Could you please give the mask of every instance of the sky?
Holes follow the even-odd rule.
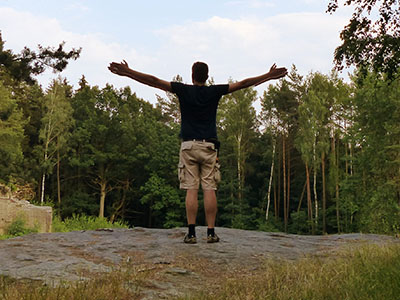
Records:
[[[156,103],[156,94],[164,96],[164,92],[111,73],[107,68],[109,62],[126,60],[131,68],[169,81],[179,74],[185,83],[191,83],[191,65],[196,61],[204,61],[209,65],[210,75],[216,83],[225,83],[229,80],[238,80],[267,73],[272,63],[289,68],[294,64],[302,75],[318,71],[328,75],[332,69],[334,49],[340,44],[339,34],[351,16],[351,8],[342,8],[332,15],[325,13],[329,0],[204,0],[200,1],[184,0],[116,0],[112,1],[98,0],[56,0],[0,0],[0,28],[6,48],[18,53],[26,46],[36,51],[37,45],[57,47],[64,40],[66,49],[83,47],[80,59],[71,62],[61,74],[76,88],[83,74],[90,85],[102,88],[108,83],[119,89],[128,86],[140,97],[152,103]],[[36,78],[45,89],[57,75],[49,71]],[[268,87],[268,83],[256,87],[260,96]],[[347,78],[346,70],[341,76]]]

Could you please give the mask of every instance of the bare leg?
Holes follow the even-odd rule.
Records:
[[[215,227],[215,223],[217,211],[217,202],[216,197],[215,190],[203,190],[204,198],[204,205],[206,217],[208,228],[213,228]]]
[[[198,209],[198,191],[197,189],[195,190],[187,190],[186,195],[186,211],[188,224],[195,224],[196,222],[197,213]]]

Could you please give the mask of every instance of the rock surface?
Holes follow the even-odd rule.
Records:
[[[109,272],[127,264],[158,273],[157,279],[147,283],[143,289],[143,299],[159,299],[184,293],[199,288],[210,278],[223,276],[224,272],[254,272],[266,258],[293,260],[308,255],[329,254],[347,245],[362,243],[384,243],[398,240],[388,236],[364,234],[354,234],[319,236],[303,236],[278,233],[270,233],[223,228],[217,228],[216,230],[221,239],[221,243],[207,244],[205,237],[206,227],[197,227],[198,243],[194,245],[187,245],[182,243],[186,228],[170,229],[150,229],[142,228],[71,232],[67,233],[45,233],[33,234],[8,240],[0,241],[0,274],[14,278],[40,280],[53,285],[60,281],[83,280],[88,273]],[[193,267],[193,262],[201,266],[202,270]]]

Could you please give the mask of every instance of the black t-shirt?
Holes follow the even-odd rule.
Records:
[[[216,116],[218,104],[222,96],[228,93],[229,84],[219,85],[203,86],[191,85],[175,82],[171,82],[172,92],[178,96],[181,114],[181,129],[180,136],[183,140],[196,139],[206,139],[217,138],[216,125]]]

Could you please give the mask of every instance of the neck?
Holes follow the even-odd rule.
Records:
[[[194,80],[193,81],[193,85],[200,86],[205,86],[205,82],[201,83],[202,82],[198,82]]]

